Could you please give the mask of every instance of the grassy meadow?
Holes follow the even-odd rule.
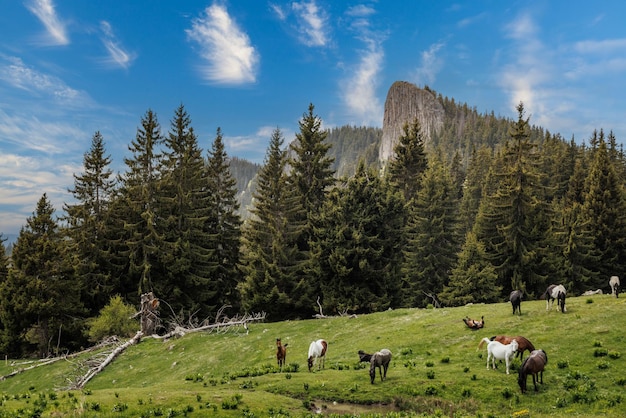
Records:
[[[127,350],[80,391],[66,391],[72,379],[85,373],[84,364],[94,353],[35,368],[0,381],[0,417],[195,417],[208,416],[239,417],[370,416],[375,417],[434,416],[514,417],[583,416],[626,417],[626,340],[623,327],[626,316],[626,297],[617,299],[607,295],[567,298],[567,312],[547,311],[544,300],[522,302],[522,316],[512,314],[511,304],[504,303],[437,309],[402,309],[361,316],[251,324],[247,333],[242,327],[236,332],[193,333],[181,338],[165,341],[148,338]],[[506,375],[504,363],[495,370],[486,369],[486,348],[478,349],[480,340],[498,334],[523,335],[548,354],[548,364],[538,392],[533,391],[532,377],[528,378],[528,392],[522,395],[517,382],[519,359],[514,361],[510,375]],[[388,347],[394,354],[386,380],[369,384],[369,365],[358,363],[358,349],[371,352]],[[329,341],[324,370],[308,372],[306,360],[309,342],[320,337]],[[278,337],[287,345],[287,365],[280,372],[276,366],[275,341]],[[461,320],[466,316],[478,319],[485,315],[485,328],[475,331],[469,330]],[[8,360],[0,364],[0,375],[4,376],[28,365]]]

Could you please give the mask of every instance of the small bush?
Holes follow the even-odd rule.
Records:
[[[436,396],[438,393],[438,391],[436,387],[434,386],[428,386],[425,390],[425,394],[431,396]]]
[[[596,340],[595,342],[594,340],[593,347],[602,347],[602,343],[601,342]]]
[[[116,335],[122,337],[131,337],[139,328],[137,321],[131,318],[136,312],[135,308],[125,304],[120,296],[116,295],[111,298],[109,304],[102,308],[98,317],[88,320],[88,329],[87,333],[90,341],[95,342],[99,341],[106,337]]]
[[[608,350],[603,348],[596,348],[594,351],[594,357],[603,357],[608,355]]]
[[[592,304],[594,302],[593,299],[589,298],[587,300],[586,298],[586,303],[588,304]]]
[[[612,359],[617,359],[621,357],[621,356],[620,352],[614,351],[610,351],[608,354],[608,356]]]
[[[559,369],[563,369],[568,367],[568,365],[569,365],[567,360],[560,360],[557,362],[557,366]]]
[[[608,369],[609,367],[609,363],[607,362],[599,362],[597,365],[598,369],[603,370]]]
[[[429,370],[429,372],[428,370],[426,374],[428,378],[429,379],[434,379],[435,377],[435,372],[431,370]]]
[[[449,357],[445,357],[441,359],[441,363],[448,364],[450,362],[450,358]]]
[[[427,361],[425,364],[426,367],[430,367],[429,368],[434,366],[434,363],[431,361]]]

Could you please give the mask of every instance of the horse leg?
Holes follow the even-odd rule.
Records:
[[[505,356],[506,369],[506,373],[507,375],[509,374],[509,370],[510,356],[508,355]]]

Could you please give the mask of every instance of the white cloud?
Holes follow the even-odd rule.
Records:
[[[47,44],[56,45],[66,45],[70,43],[64,23],[57,16],[54,5],[52,0],[31,0],[25,5],[43,24],[49,34]]]
[[[261,126],[256,132],[251,135],[237,136],[224,136],[223,140],[226,148],[229,155],[247,159],[247,160],[255,163],[262,164],[273,133],[277,126]],[[296,136],[293,131],[279,128],[285,139],[285,146]]]
[[[443,66],[443,60],[436,54],[445,46],[445,42],[438,42],[430,46],[428,50],[422,52],[421,57],[421,65],[416,71],[416,75],[415,75],[418,85],[431,85],[435,82],[437,74]]]
[[[207,81],[226,84],[233,84],[252,83],[256,81],[256,73],[260,58],[258,52],[251,44],[248,35],[240,29],[236,22],[232,20],[225,7],[214,4],[206,8],[205,13],[201,16],[192,20],[192,28],[185,31],[188,37],[200,46],[200,55],[206,61],[206,65],[202,67],[202,75]]]
[[[101,21],[100,25],[103,35],[101,40],[108,53],[108,57],[106,61],[108,64],[118,66],[124,68],[128,68],[132,63],[135,58],[134,54],[127,51],[125,49],[120,43],[116,37],[110,24],[106,21]]]
[[[598,41],[593,40],[593,41],[588,40],[575,43],[574,47],[577,52],[585,54],[605,55],[612,54],[624,54],[626,51],[626,38],[621,38],[619,39],[609,39]]]
[[[324,11],[318,7],[314,0],[307,2],[292,2],[292,9],[296,15],[300,40],[304,45],[314,47],[323,47],[329,42],[327,22],[328,18]]]
[[[283,21],[287,19],[287,14],[283,9],[283,8],[276,4],[272,3],[269,4],[271,10],[272,10],[279,20]]]
[[[7,57],[0,55],[0,80],[4,81],[12,87],[28,91],[32,93],[43,93],[59,101],[68,102],[86,98],[84,94],[68,86],[61,80],[56,77],[42,73],[24,64],[20,58],[12,57]]]

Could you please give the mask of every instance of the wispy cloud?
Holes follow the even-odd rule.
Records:
[[[101,21],[100,26],[102,33],[101,40],[108,53],[108,58],[104,61],[108,64],[126,69],[130,66],[135,58],[135,54],[127,51],[121,44],[114,33],[110,23],[106,21]]]
[[[30,92],[36,94],[43,94],[53,98],[58,101],[67,103],[79,100],[83,101],[88,99],[85,94],[68,86],[61,80],[57,77],[40,72],[26,65],[20,58],[14,57],[8,57],[0,54],[0,79],[12,87]]]
[[[267,147],[269,145],[272,134],[277,126],[262,126],[253,135],[237,136],[224,136],[224,143],[230,155],[236,155],[255,163],[262,164],[264,159]],[[287,142],[296,135],[293,131],[280,128],[283,135]]]
[[[26,3],[26,7],[42,22],[46,29],[48,34],[46,44],[55,45],[67,45],[70,41],[64,24],[58,17],[52,0],[31,0]]]
[[[312,47],[321,47],[326,46],[329,41],[329,37],[328,18],[325,12],[313,0],[306,2],[292,2],[292,8],[297,20],[297,26],[300,40],[304,45]]]
[[[421,63],[415,73],[416,80],[418,85],[432,85],[435,81],[437,75],[443,66],[443,59],[438,56],[438,52],[445,46],[445,42],[439,42],[431,45],[427,50],[422,52],[421,57]]]
[[[201,69],[203,78],[210,82],[225,84],[233,84],[254,83],[256,79],[256,73],[260,58],[258,53],[252,45],[248,36],[231,17],[225,7],[218,4],[214,4],[206,8],[205,13],[192,20],[192,27],[186,31],[188,37],[200,46],[200,54],[206,63]]]

